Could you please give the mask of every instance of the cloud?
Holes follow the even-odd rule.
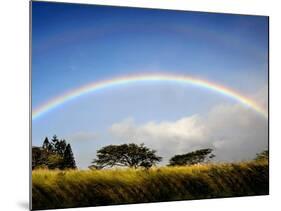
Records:
[[[260,104],[258,105],[260,105],[265,108],[267,109],[268,107],[268,84],[265,84],[254,96],[254,100]]]
[[[98,133],[92,132],[91,132],[81,131],[83,132],[79,132],[68,135],[68,136],[65,138],[71,142],[79,142],[84,141],[82,142],[89,141],[93,141],[98,139],[99,137]]]
[[[158,154],[164,157],[164,164],[172,155],[184,153],[197,149],[206,147],[210,147],[214,149],[217,156],[216,160],[223,161],[231,161],[244,160],[253,158],[255,154],[267,148],[267,141],[268,133],[267,120],[251,110],[238,104],[233,105],[221,104],[211,109],[207,115],[195,115],[184,117],[175,121],[162,121],[160,122],[152,121],[142,124],[137,124],[133,118],[129,118],[117,123],[113,124],[110,129],[111,134],[120,142],[127,142],[144,143],[148,146],[158,151]]]
[[[137,125],[133,119],[127,119],[119,123],[114,124],[110,129],[111,133],[121,141],[126,142],[144,143],[149,146],[158,151],[161,155],[165,155],[169,156],[173,153],[185,153],[188,149],[193,148],[200,143],[203,144],[205,140],[204,138],[206,135],[205,133],[206,129],[201,120],[198,116],[195,115],[190,117],[180,119],[174,122],[149,122],[145,124],[141,125]]]

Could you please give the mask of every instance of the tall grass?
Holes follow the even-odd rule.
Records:
[[[228,164],[212,164],[198,165],[183,167],[161,167],[148,170],[120,169],[96,170],[72,170],[66,171],[52,170],[36,170],[32,172],[32,201],[33,209],[62,208],[82,206],[93,206],[132,203],[154,202],[163,201],[197,199],[220,197],[245,196],[252,195],[263,195],[268,194],[269,190],[268,177],[268,163],[264,161],[258,162],[248,162]]]

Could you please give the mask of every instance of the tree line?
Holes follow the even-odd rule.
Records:
[[[107,167],[120,166],[127,167],[138,168],[142,167],[147,169],[153,166],[162,161],[162,157],[156,155],[156,150],[150,149],[143,144],[138,145],[133,143],[128,144],[114,145],[109,145],[104,147],[97,151],[97,158],[93,160],[92,165],[88,167],[91,169],[101,169]],[[168,166],[175,166],[192,165],[200,163],[207,162],[211,161],[215,156],[213,153],[213,149],[207,148],[205,149],[201,149],[191,152],[185,154],[177,155],[173,156],[170,160]]]
[[[47,136],[43,142],[43,143],[42,147],[32,147],[32,169],[38,168],[59,169],[63,170],[64,169],[76,169],[76,164],[72,150],[71,146],[68,142],[68,145],[65,140],[59,140],[55,134],[51,140],[50,142]]]
[[[98,150],[95,158],[89,167],[91,169],[99,169],[115,167],[143,168],[148,169],[162,161],[162,157],[157,155],[155,150],[149,148],[143,144],[138,145],[134,143],[128,143],[130,144],[112,145],[105,146]],[[42,146],[43,147],[32,147],[32,168],[65,169],[76,169],[76,164],[70,144],[67,144],[65,140],[58,140],[55,135],[50,142],[46,136]],[[209,148],[205,148],[182,154],[175,155],[171,157],[167,166],[181,166],[192,165],[202,163],[211,162],[215,156],[213,153],[213,149]],[[256,155],[255,160],[261,160],[268,159],[268,149]]]

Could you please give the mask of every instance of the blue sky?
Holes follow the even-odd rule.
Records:
[[[32,2],[32,104],[33,108],[67,91],[88,83],[114,77],[137,73],[163,72],[183,74],[208,80],[224,85],[240,92],[247,96],[255,98],[262,95],[264,99],[256,99],[264,102],[267,98],[261,94],[267,86],[268,77],[267,72],[268,30],[267,17],[171,11],[167,10],[156,10],[71,4]],[[98,148],[109,143],[121,143],[127,140],[111,130],[113,125],[119,123],[129,122],[134,131],[129,134],[142,136],[139,131],[143,131],[144,125],[153,122],[159,126],[161,122],[176,123],[179,119],[194,115],[209,119],[210,111],[218,105],[236,106],[235,102],[217,94],[190,86],[180,86],[175,84],[155,83],[130,85],[100,92],[81,97],[60,107],[33,121],[33,127],[32,136],[34,145],[40,145],[44,137],[56,134],[62,138],[68,138],[72,145],[79,166],[83,168],[87,166]],[[263,133],[267,134],[266,124],[262,119]],[[259,148],[266,146],[267,140],[260,142]],[[254,119],[260,117],[250,116],[247,121]],[[157,149],[159,141],[152,146]],[[246,152],[241,159],[248,158]]]

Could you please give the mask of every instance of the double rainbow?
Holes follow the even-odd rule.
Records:
[[[32,115],[32,121],[38,118],[44,114],[62,105],[83,95],[107,88],[140,82],[170,82],[182,84],[188,84],[201,87],[221,94],[227,97],[231,98],[244,105],[252,109],[266,118],[268,115],[267,110],[251,99],[246,97],[241,94],[226,87],[208,81],[186,76],[182,75],[165,74],[161,73],[162,74],[148,74],[128,76],[114,78],[112,79],[95,82],[79,87],[61,95],[50,100],[38,107],[33,110]]]

